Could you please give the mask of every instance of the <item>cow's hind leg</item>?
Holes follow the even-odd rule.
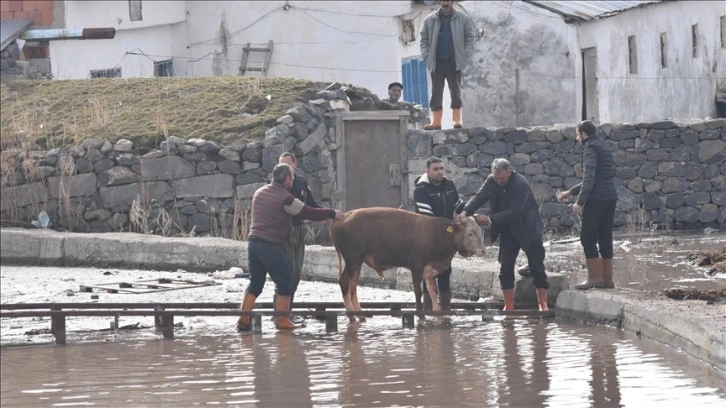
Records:
[[[339,283],[343,297],[343,300],[346,311],[351,312],[355,310],[354,304],[351,300],[353,284],[353,278],[356,274],[355,273],[355,268],[351,266],[350,262],[346,262],[345,266],[339,276]],[[351,323],[355,323],[355,319],[352,315],[348,315],[349,319]],[[359,272],[360,268],[360,264],[357,269]]]
[[[352,303],[353,308],[355,311],[362,312],[362,309],[359,302],[357,292],[358,282],[360,274],[360,268],[357,268],[355,275],[351,277],[350,294],[350,299]],[[361,313],[358,317],[358,321],[362,323],[366,321],[366,317]],[[351,315],[351,321],[354,319]]]

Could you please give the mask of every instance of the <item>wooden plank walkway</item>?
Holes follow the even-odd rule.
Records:
[[[66,344],[66,316],[109,316],[115,318],[111,328],[119,328],[118,320],[120,316],[153,316],[155,320],[155,328],[161,330],[164,338],[170,339],[174,338],[174,316],[252,316],[252,332],[261,333],[263,316],[277,316],[290,314],[283,311],[274,311],[272,302],[261,302],[255,304],[255,310],[247,312],[238,311],[239,303],[48,303],[4,304],[0,305],[0,319],[36,317],[51,317],[51,331],[54,335],[56,344]],[[556,313],[552,310],[541,312],[535,309],[535,304],[519,305],[523,308],[513,311],[502,312],[503,303],[474,303],[452,302],[450,311],[417,311],[415,303],[397,302],[362,302],[361,307],[366,310],[359,312],[347,312],[342,302],[301,302],[294,305],[293,314],[315,318],[326,323],[326,331],[330,333],[338,330],[337,322],[339,317],[363,315],[368,317],[377,316],[386,316],[401,317],[403,328],[414,328],[415,316],[436,316],[440,317],[481,315],[482,321],[492,321],[497,316],[512,318],[552,318]]]

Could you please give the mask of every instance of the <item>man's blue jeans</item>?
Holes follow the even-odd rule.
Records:
[[[276,293],[281,296],[290,296],[292,293],[292,275],[288,264],[284,246],[283,244],[278,244],[256,238],[250,238],[248,241],[248,261],[250,277],[250,283],[246,291],[256,297],[260,295],[262,291],[268,274],[276,286]]]

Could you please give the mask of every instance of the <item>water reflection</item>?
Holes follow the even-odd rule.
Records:
[[[298,333],[282,332],[145,341],[3,348],[0,356],[2,373],[0,405],[13,407],[62,406],[169,406],[218,405],[252,407],[309,407],[342,406],[386,407],[392,406],[599,407],[684,406],[725,406],[726,394],[723,375],[675,351],[609,328],[576,326],[550,320],[514,320],[484,323],[470,318],[449,319],[430,319],[413,329],[401,329],[398,318],[382,318],[359,325],[342,326],[339,333],[325,335],[324,324],[313,323]]]

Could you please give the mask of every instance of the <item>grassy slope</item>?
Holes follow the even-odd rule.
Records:
[[[260,140],[267,129],[275,125],[275,121],[298,102],[307,101],[327,85],[298,79],[234,77],[179,78],[129,78],[58,81],[4,81],[0,87],[2,114],[0,118],[0,140],[3,149],[19,145],[31,146],[36,145],[44,149],[77,144],[86,139],[97,138],[114,142],[122,138],[130,139],[140,146],[152,148],[167,136],[175,135],[184,138],[202,138],[226,145],[235,141]]]

